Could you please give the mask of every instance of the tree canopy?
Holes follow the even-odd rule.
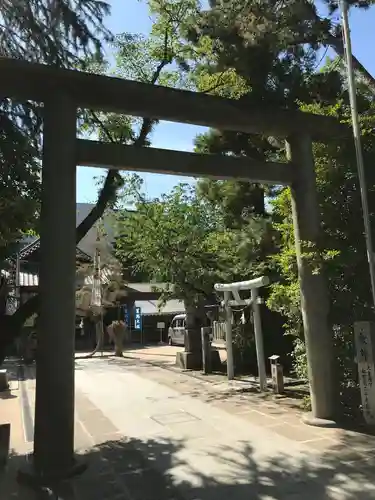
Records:
[[[27,30],[20,19],[12,26],[16,33],[22,33],[18,46],[18,57],[62,66],[77,67],[139,81],[195,90],[240,101],[244,111],[250,113],[252,108],[287,108],[333,116],[345,123],[350,123],[349,102],[342,64],[343,44],[340,24],[337,20],[338,1],[326,0],[322,9],[310,0],[211,0],[204,10],[197,0],[149,0],[149,6],[154,23],[149,37],[125,33],[113,39],[114,66],[96,56],[100,43],[109,36],[102,23],[109,6],[94,0],[82,0],[53,12],[44,0],[38,0],[39,8],[32,8]],[[104,179],[95,208],[77,230],[77,242],[109,206],[117,205],[116,228],[116,255],[126,271],[173,284],[168,294],[199,310],[211,297],[214,281],[230,281],[267,272],[275,278],[267,304],[285,318],[285,330],[296,337],[296,367],[303,373],[304,348],[289,189],[278,186],[269,188],[256,183],[232,181],[200,180],[193,186],[182,185],[158,199],[146,199],[138,177],[123,177],[111,170]],[[352,325],[354,320],[370,317],[371,299],[361,216],[361,209],[353,143],[333,140],[326,144],[314,144],[314,152],[322,227],[322,240],[319,248],[307,248],[304,257],[310,259],[316,270],[327,274],[331,303],[330,320],[343,367],[344,378],[355,381],[352,359]],[[0,189],[10,189],[9,203],[0,205],[10,208],[9,224],[1,226],[0,245],[33,226],[29,215],[38,209],[40,128],[39,108],[32,103],[22,107],[7,100],[2,103],[1,115],[8,123],[0,140],[12,145],[3,149],[1,158],[9,173]],[[285,161],[285,147],[278,137],[211,130],[195,138],[195,151],[276,161]],[[81,116],[82,134],[97,135],[100,140],[147,147],[152,144],[152,131],[157,121],[88,111]],[[372,165],[374,158],[374,78],[354,56],[353,60],[359,85],[358,102],[366,165]],[[374,175],[369,167],[367,173],[371,216],[375,210]],[[10,4],[4,3],[4,29],[12,28]],[[52,27],[47,38],[38,44],[38,33],[48,20]],[[1,50],[14,57],[17,40],[15,36]],[[351,8],[369,8],[375,1],[349,1]],[[329,47],[337,53],[337,58],[324,61]],[[124,201],[133,203],[135,212],[121,209]],[[30,38],[30,55],[22,55]],[[19,210],[12,207],[11,199],[19,200]],[[27,195],[35,194],[33,203]],[[47,44],[54,42],[53,51]]]
[[[149,37],[126,33],[110,38],[102,22],[104,14],[108,11],[108,4],[92,0],[91,6],[89,0],[77,2],[74,13],[81,15],[76,19],[69,14],[70,3],[65,11],[67,17],[56,15],[61,24],[56,33],[51,30],[51,41],[56,34],[56,45],[65,50],[77,48],[75,60],[66,53],[65,63],[96,73],[104,73],[122,78],[127,78],[151,84],[159,83],[176,87],[182,87],[186,85],[184,73],[179,72],[174,62],[179,63],[184,44],[180,44],[176,29],[180,16],[184,16],[189,6],[184,6],[179,13],[168,15],[155,24]],[[157,121],[150,119],[135,120],[126,116],[94,112],[86,110],[79,116],[80,133],[95,136],[105,141],[136,145],[140,147],[148,146],[150,135]],[[21,123],[27,146],[35,148],[30,152],[38,165],[41,141],[41,125],[40,108],[32,103],[21,107],[7,99],[3,104],[3,115],[13,128]],[[117,190],[124,184],[121,175],[111,169],[102,181],[96,205],[77,228],[76,239],[78,243],[103,214],[107,207],[115,206]],[[35,312],[38,306],[38,295],[20,306],[7,325],[7,335],[1,336],[0,349],[16,336],[26,318]],[[94,32],[101,35],[101,41],[110,41],[115,61],[114,65],[105,60],[95,49],[100,47],[91,36]],[[77,31],[76,38],[72,40],[72,27],[76,22],[85,23],[84,13],[91,10],[91,16],[86,21],[87,27],[86,36]],[[41,1],[42,7],[34,13],[38,22],[44,23],[51,7],[49,3],[45,4]],[[27,224],[22,220],[22,226],[11,233],[21,233]],[[60,62],[51,60],[53,54],[46,63],[61,66]],[[96,22],[98,30],[90,31]],[[28,164],[22,163],[21,167],[28,169]],[[39,38],[36,32],[35,44]],[[9,202],[3,207],[11,207]],[[77,3],[83,8],[80,12]],[[31,43],[31,53],[34,47]],[[27,212],[28,218],[32,212]]]
[[[239,100],[250,113],[252,106],[284,107],[333,116],[345,123],[350,123],[349,103],[342,62],[343,48],[341,28],[335,18],[339,2],[327,1],[325,10],[317,8],[314,2],[292,0],[281,2],[270,0],[265,2],[237,0],[226,2],[217,0],[209,2],[209,8],[202,10],[198,4],[181,32],[181,37],[196,49],[187,62],[192,73],[192,81],[196,89]],[[372,317],[372,309],[368,269],[363,232],[362,215],[353,142],[331,140],[328,145],[314,144],[319,201],[322,221],[322,239],[320,248],[307,248],[304,257],[310,259],[317,272],[326,272],[331,302],[330,319],[340,360],[344,385],[355,385],[356,377],[353,361],[353,321]],[[286,318],[285,330],[296,338],[295,355],[297,371],[306,374],[305,355],[292,222],[291,218],[289,189],[276,186],[270,190],[256,184],[233,181],[198,180],[196,194],[220,216],[225,227],[239,231],[244,235],[249,214],[253,220],[263,221],[259,241],[265,242],[259,261],[276,279],[267,304]],[[277,138],[210,130],[196,138],[195,151],[282,161],[285,157],[285,147]],[[354,57],[358,88],[358,105],[362,130],[371,216],[373,221],[375,205],[374,180],[370,166],[373,162],[374,127],[373,118],[374,79]],[[178,5],[174,2],[157,2],[159,15],[163,16],[170,4]],[[339,56],[324,63],[327,48],[333,48]],[[351,6],[365,9],[375,2],[352,2]],[[243,258],[244,269],[249,261]]]
[[[109,4],[104,1],[94,0],[81,0],[54,2],[46,0],[28,0],[17,2],[4,0],[0,6],[0,56],[70,68],[82,67],[87,58],[102,58],[102,45],[112,37],[103,23],[110,11]],[[1,133],[0,138],[1,153],[0,158],[1,177],[0,186],[1,203],[0,210],[0,261],[8,256],[7,246],[20,239],[25,230],[36,229],[40,197],[40,167],[42,112],[41,107],[33,102],[21,103],[8,99],[2,99],[0,106]]]
[[[146,272],[150,279],[154,281],[173,284],[173,288],[167,292],[169,296],[196,305],[203,305],[212,294],[214,283],[232,272],[233,255],[235,251],[235,232],[226,229],[221,220],[210,207],[198,198],[193,187],[182,184],[161,198],[147,199],[142,192],[142,180],[136,176],[127,181],[128,190],[124,194],[128,202],[134,203],[134,211],[118,211],[116,229],[116,255],[124,264],[131,263],[136,271]]]

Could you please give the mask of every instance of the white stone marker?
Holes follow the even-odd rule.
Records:
[[[355,338],[356,356],[358,367],[363,413],[366,423],[371,424],[375,424],[375,377],[374,356],[375,332],[374,325],[370,322],[363,321],[354,323],[354,332]]]

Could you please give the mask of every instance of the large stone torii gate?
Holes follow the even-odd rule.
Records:
[[[313,416],[318,419],[334,418],[335,400],[332,336],[327,320],[329,306],[326,286],[322,274],[314,275],[301,254],[301,241],[318,242],[320,224],[316,193],[312,140],[325,140],[345,134],[345,130],[332,118],[285,110],[246,110],[236,102],[211,96],[74,71],[64,70],[8,59],[0,59],[0,86],[1,96],[23,101],[32,100],[44,103],[44,128],[42,185],[40,292],[41,296],[40,325],[38,344],[34,449],[34,469],[37,476],[66,476],[74,467],[74,344],[76,239],[75,232],[76,206],[76,165],[100,166],[121,170],[134,170],[193,176],[206,176],[218,179],[234,178],[272,184],[291,185],[292,206],[298,268],[301,291],[303,320],[309,368]],[[76,139],[77,107],[200,125],[220,129],[272,135],[286,139],[290,163],[266,163],[250,159],[197,154],[103,143]]]

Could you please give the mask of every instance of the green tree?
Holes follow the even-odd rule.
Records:
[[[97,236],[95,244],[95,254],[93,262],[77,265],[76,282],[77,287],[76,296],[76,304],[77,314],[85,318],[84,325],[88,325],[93,324],[95,328],[96,342],[96,346],[92,352],[85,356],[87,358],[94,356],[97,352],[103,348],[104,336],[104,332],[103,317],[108,309],[116,306],[119,307],[121,301],[125,295],[124,289],[126,282],[123,278],[121,265],[113,256],[112,235],[108,234],[108,227],[111,228],[111,213],[108,211],[105,215],[106,223],[102,220],[96,225],[97,231]],[[123,339],[124,329],[116,323],[116,328],[109,331],[110,338],[115,342],[117,353],[121,350]]]
[[[154,22],[149,36],[145,37],[141,35],[125,33],[116,37],[113,43],[113,48],[116,62],[113,68],[109,67],[108,62],[98,62],[94,60],[88,67],[92,72],[136,81],[144,83],[162,85],[177,88],[189,88],[189,80],[184,74],[178,71],[179,65],[183,65],[188,48],[180,40],[180,30],[192,11],[192,0],[180,4],[178,9],[167,10],[163,16],[158,16],[152,1],[149,2],[150,12],[154,17]],[[149,137],[158,122],[150,118],[139,120],[124,115],[101,113],[93,113],[92,111],[84,116],[84,131],[97,134],[100,140],[116,143],[131,144],[141,147],[150,146]],[[102,215],[107,208],[116,203],[116,197],[118,190],[123,184],[121,175],[113,170],[109,170],[104,180],[95,206],[90,213],[77,229],[77,243],[81,239]]]
[[[254,105],[256,109],[273,106],[299,108],[299,102],[330,102],[335,99],[341,89],[341,75],[334,71],[316,72],[321,57],[316,54],[320,44],[296,42],[298,36],[307,35],[306,30],[317,32],[318,27],[303,18],[302,2],[266,2],[235,0],[224,2],[220,1],[210,2],[210,9],[200,10],[198,5],[187,19],[179,35],[193,42],[195,50],[190,52],[189,64],[194,61],[191,79],[196,89],[240,101],[250,114]],[[273,195],[273,190],[253,183],[235,182],[221,182],[205,180],[198,183],[200,194],[225,209],[227,214],[227,224],[241,224],[242,214],[265,215],[265,196]],[[284,148],[277,139],[233,132],[211,131],[198,137],[196,141],[196,151],[210,153],[252,157],[261,160],[278,160],[284,156],[280,149]],[[160,16],[181,3],[175,0],[168,2],[153,2],[158,5]]]
[[[370,320],[373,316],[371,291],[365,243],[361,203],[354,146],[351,141],[331,141],[329,145],[315,144],[314,151],[317,179],[317,185],[322,221],[322,240],[318,249],[305,248],[305,258],[311,260],[311,265],[316,266],[316,272],[324,271],[327,277],[330,297],[330,320],[334,334],[340,369],[340,377],[344,404],[355,394],[357,399],[350,402],[351,408],[358,405],[358,393],[355,388],[357,378],[353,340],[353,322],[363,320]],[[299,290],[295,260],[293,227],[290,212],[290,192],[286,188],[272,201],[275,226],[281,237],[280,253],[272,257],[280,273],[281,282],[273,285],[273,290],[269,302],[270,307],[284,314],[287,319],[287,331],[296,337],[296,369],[306,376],[305,355],[299,300]],[[375,118],[373,101],[359,95],[360,124],[361,124],[371,220],[375,235],[375,177],[371,166],[375,159],[374,122]],[[304,109],[318,113],[332,115],[345,122],[350,122],[350,108],[344,99],[331,106],[310,106]]]
[[[260,1],[256,0],[213,0],[209,1],[210,9],[204,10],[197,20],[196,27],[191,30],[192,34],[205,35],[215,38],[215,50],[225,65],[228,56],[237,59],[239,65],[243,65],[243,69],[247,74],[250,67],[257,67],[258,83],[262,81],[281,89],[285,81],[285,73],[281,70],[280,79],[276,75],[286,62],[293,62],[292,70],[289,76],[295,78],[294,69],[298,69],[301,58],[305,58],[305,54],[311,52],[316,55],[316,50],[332,48],[341,58],[344,54],[341,26],[337,23],[338,1],[324,0],[327,10],[318,9],[317,2],[309,0],[289,0],[281,2],[277,0]],[[375,80],[362,64],[353,56],[353,66],[375,93]],[[268,72],[273,52],[283,46],[283,55],[277,60],[273,59],[274,72],[276,77],[273,81],[268,79]],[[350,0],[348,5],[365,9],[375,4],[373,1]],[[242,74],[241,70],[237,67],[237,73]]]
[[[21,131],[15,132],[12,122],[0,115],[1,126],[0,139],[0,163],[1,167],[0,186],[0,265],[3,269],[5,259],[9,256],[12,244],[17,242],[29,231],[35,230],[38,214],[40,195],[40,188],[39,165],[36,155],[30,147],[28,139]]]
[[[301,103],[330,103],[339,96],[341,89],[341,74],[332,67],[330,71],[316,71],[321,59],[317,52],[318,45],[299,44],[291,43],[298,35],[305,34],[309,25],[301,16],[300,3],[291,1],[279,3],[250,1],[234,0],[230,2],[210,2],[210,9],[197,13],[187,34],[192,41],[201,45],[203,36],[212,51],[204,56],[197,72],[195,81],[198,89],[210,82],[214,89],[212,93],[241,101],[249,114],[253,109],[278,107],[299,109]],[[249,215],[267,220],[266,200],[276,195],[280,188],[276,186],[263,186],[255,182],[217,181],[204,179],[198,182],[198,193],[225,213],[226,223],[240,227],[247,222]],[[202,152],[253,158],[265,161],[285,161],[284,145],[278,138],[233,132],[211,131],[196,138],[196,151]],[[276,251],[277,236],[267,223],[262,225],[266,230],[263,235],[262,248],[263,262],[268,262],[268,257]],[[214,83],[222,80],[222,74],[230,74],[231,84],[215,87]],[[287,31],[292,26],[294,31]]]
[[[5,0],[0,4],[0,56],[68,68],[81,67],[86,58],[101,57],[102,42],[110,40],[111,35],[104,25],[104,20],[110,9],[107,2],[95,0],[80,0],[53,2],[46,0],[27,0],[20,2]],[[21,239],[24,233],[35,230],[37,225],[40,197],[40,168],[42,117],[40,105],[34,102],[22,103],[3,97],[0,104],[0,121],[1,125],[0,144],[0,169],[1,173],[0,188],[0,262],[2,267],[14,248],[14,244]],[[0,360],[3,359],[5,346],[9,343],[13,330],[10,319],[4,316],[5,310],[1,307],[0,316]]]
[[[163,294],[162,299],[176,298],[184,302],[187,313],[187,324],[189,344],[188,350],[200,349],[200,327],[207,321],[204,306],[214,299],[214,283],[235,279],[242,275],[244,264],[244,255],[249,255],[249,247],[253,247],[253,258],[257,253],[256,235],[249,239],[249,234],[233,229],[228,229],[225,225],[222,216],[196,194],[195,188],[184,184],[178,186],[171,193],[163,195],[160,199],[147,200],[141,192],[142,184],[138,177],[134,177],[128,184],[128,190],[125,194],[128,202],[133,202],[135,211],[119,213],[116,232],[116,256],[125,264],[132,262],[136,270],[146,272],[153,281],[167,283],[171,285]]]
[[[214,92],[240,101],[250,114],[252,108],[280,106],[333,115],[346,123],[350,122],[346,89],[342,82],[342,62],[339,58],[319,72],[322,58],[318,51],[324,47],[332,47],[342,56],[342,40],[339,26],[335,25],[333,16],[338,2],[326,2],[330,10],[324,18],[319,16],[314,2],[293,0],[280,2],[270,0],[265,2],[236,0],[225,2],[219,0],[211,3],[209,9],[197,12],[187,32],[188,38],[200,47],[203,38],[210,50],[206,52],[196,73],[195,87],[220,81],[222,72],[231,73],[232,85],[215,88]],[[315,144],[314,151],[317,168],[318,186],[324,232],[320,248],[314,248],[304,241],[304,258],[309,259],[317,273],[322,269],[327,273],[332,305],[330,320],[335,334],[344,385],[351,386],[356,377],[353,362],[352,324],[354,320],[369,317],[371,302],[367,262],[361,221],[361,210],[353,144],[331,141],[329,145]],[[287,330],[300,339],[295,349],[302,362],[305,355],[301,316],[289,191],[284,188],[266,194],[277,197],[272,208],[272,216],[278,235],[281,252],[271,254],[270,265],[280,277],[280,283],[274,286],[269,305],[287,317]],[[201,151],[248,156],[259,154],[265,159],[284,159],[283,144],[274,138],[211,131],[197,139],[197,149]],[[254,209],[255,203],[250,199],[253,186],[230,182],[205,181],[199,183],[200,194],[227,214],[227,223],[242,225],[241,205]],[[364,141],[366,164],[371,165],[373,161],[373,110],[374,80],[357,60],[353,58],[360,85],[359,105]],[[374,213],[374,204],[372,172],[367,171],[371,209]],[[370,5],[374,2],[349,2],[354,6],[362,7]]]
[[[128,78],[152,84],[161,83],[165,85],[177,86],[182,85],[175,70],[167,72],[166,67],[170,65],[178,55],[175,49],[168,30],[169,22],[165,20],[163,37],[160,32],[162,27],[158,26],[159,31],[154,32],[147,38],[137,35],[124,34],[116,37],[112,44],[115,57],[115,64],[112,68],[107,62],[91,58],[85,68],[93,72],[109,74],[124,78]],[[151,119],[135,120],[126,116],[101,113],[90,112],[81,115],[81,128],[82,134],[90,135],[94,134],[101,140],[114,143],[133,144],[141,147],[150,145],[149,137],[157,121]],[[89,214],[77,228],[76,238],[77,244],[89,230],[100,218],[108,207],[115,206],[117,190],[123,185],[122,177],[117,171],[109,170],[100,189],[97,202]],[[35,313],[38,307],[38,294],[20,307],[11,318],[6,318],[7,325],[4,329],[5,333],[0,338],[0,359],[4,356],[6,346],[17,336],[25,320],[30,316]],[[174,19],[169,23],[175,23]]]
[[[104,25],[105,16],[109,14],[109,6],[105,1],[91,0],[81,0],[54,2],[43,0],[15,2],[6,0],[0,4],[0,56],[70,68],[80,66],[87,57],[101,58],[102,43],[109,40],[111,35]],[[36,225],[40,195],[39,176],[39,167],[41,139],[41,108],[35,103],[22,104],[10,99],[2,99],[0,106],[1,133],[0,138],[1,151],[0,166],[2,174],[0,183],[1,199],[0,252],[3,259],[6,255],[7,245],[17,241],[23,232]]]
[[[76,64],[80,64],[85,56],[101,55],[103,41],[111,38],[110,32],[104,27],[104,19],[110,12],[109,4],[102,0],[80,0],[53,2],[46,0],[25,0],[15,3],[10,0],[3,0],[0,7],[1,21],[1,33],[0,48],[1,56],[48,64],[60,67],[72,67]]]

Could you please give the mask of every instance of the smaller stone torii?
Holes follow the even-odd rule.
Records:
[[[2,58],[0,62],[0,97],[25,101],[29,100],[44,103],[43,167],[42,186],[40,292],[41,300],[37,371],[34,448],[34,474],[45,481],[50,477],[67,477],[74,469],[74,329],[75,307],[76,197],[76,165],[97,166],[122,170],[134,170],[194,176],[206,176],[219,179],[234,178],[265,183],[290,185],[304,328],[307,350],[313,416],[320,419],[332,419],[335,410],[332,334],[328,325],[328,302],[327,289],[322,274],[313,274],[306,260],[302,258],[301,241],[318,242],[320,223],[316,192],[312,140],[324,141],[347,134],[347,130],[332,118],[285,110],[247,109],[237,102],[206,95],[80,72],[54,68],[22,61]],[[89,109],[205,126],[220,129],[275,136],[286,140],[289,163],[267,163],[250,159],[188,153],[77,140],[77,109]]]
[[[218,292],[224,292],[224,299],[222,303],[225,307],[226,319],[226,339],[227,361],[227,370],[228,380],[234,379],[234,368],[232,342],[232,306],[241,306],[239,305],[251,306],[254,323],[254,330],[258,369],[259,379],[259,385],[260,391],[267,391],[267,384],[264,353],[260,311],[259,308],[259,300],[258,289],[269,284],[269,279],[266,275],[254,279],[240,282],[228,283],[224,284],[218,283],[214,285],[214,289]],[[239,292],[242,290],[251,290],[251,299],[241,299]],[[233,295],[233,299],[231,301],[231,295]]]

